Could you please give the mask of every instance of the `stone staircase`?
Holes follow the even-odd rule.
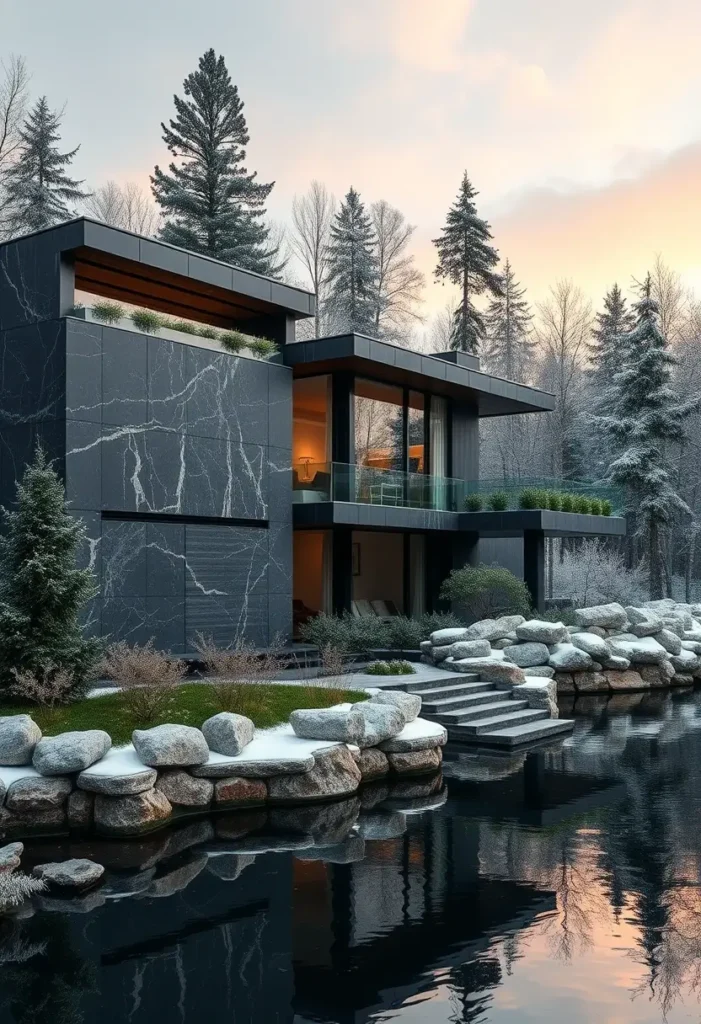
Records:
[[[439,723],[447,727],[449,740],[510,748],[565,735],[572,731],[574,724],[571,720],[549,718],[547,711],[529,708],[527,702],[513,697],[510,691],[498,690],[495,683],[481,681],[478,674],[452,674],[443,671],[440,678],[424,679],[402,683],[402,689],[419,694],[422,699],[421,717]]]

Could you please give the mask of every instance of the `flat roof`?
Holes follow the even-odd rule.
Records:
[[[419,353],[358,334],[347,334],[287,344],[281,351],[285,364],[293,367],[295,376],[300,377],[341,370],[350,370],[356,374],[464,400],[471,397],[477,404],[479,416],[496,416],[520,413],[551,411],[555,408],[555,396],[547,392],[501,378],[431,355]]]
[[[316,300],[312,293],[215,259],[85,217],[81,217],[52,227],[13,239],[0,245],[0,249],[35,239],[59,254],[70,253],[75,261],[77,288],[88,291],[100,288],[99,293],[140,304],[159,302],[182,307],[184,317],[189,309],[205,312],[214,317],[243,319],[248,316],[284,314],[297,319],[314,315]]]

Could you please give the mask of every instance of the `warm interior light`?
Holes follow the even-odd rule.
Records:
[[[309,466],[313,461],[311,456],[301,456],[298,460],[302,465],[299,475],[300,479],[306,482],[310,481],[311,477]]]

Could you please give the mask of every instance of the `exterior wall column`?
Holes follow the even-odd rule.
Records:
[[[351,610],[352,592],[352,531],[350,527],[336,525],[332,529],[332,609],[335,614],[339,615]]]
[[[545,533],[541,530],[523,530],[524,580],[530,592],[533,608],[542,613],[545,609]]]

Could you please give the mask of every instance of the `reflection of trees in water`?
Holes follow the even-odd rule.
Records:
[[[83,994],[94,987],[94,971],[74,950],[66,922],[62,917],[52,914],[40,914],[28,920],[14,923],[9,930],[9,922],[3,922],[6,932],[0,939],[0,960],[4,954],[8,961],[2,968],[2,983],[0,987],[0,1007],[3,1011],[3,1018],[22,1024],[81,1024],[84,1018],[80,1008]]]
[[[458,1024],[472,1024],[485,1019],[483,1015],[491,1003],[492,990],[500,984],[502,979],[501,966],[497,957],[486,955],[475,960],[467,962],[451,970],[451,982],[450,1001],[453,1008],[453,1020]]]

